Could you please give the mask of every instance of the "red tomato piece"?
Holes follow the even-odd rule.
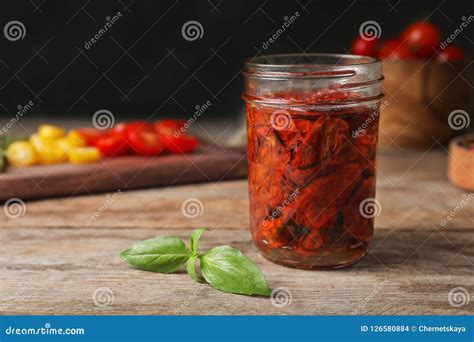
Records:
[[[377,47],[378,39],[368,40],[367,40],[360,36],[359,36],[354,39],[354,40],[352,44],[351,51],[352,54],[370,56],[375,57],[377,54]]]
[[[102,155],[107,156],[115,156],[124,155],[129,152],[129,147],[126,138],[122,135],[117,134],[110,136],[106,137],[102,137],[102,138],[98,140],[96,147],[98,148]]]
[[[146,126],[134,130],[128,131],[128,139],[129,143],[132,148],[137,154],[144,155],[154,155],[158,154],[163,151],[165,146],[165,142],[163,138],[155,132],[152,128]]]
[[[464,61],[466,57],[464,52],[460,47],[452,45],[451,45],[449,46],[448,46],[444,49],[440,51],[437,57],[437,61],[444,62],[448,61],[449,62]]]
[[[112,132],[116,134],[120,134],[127,135],[130,131],[134,131],[142,127],[149,126],[146,122],[141,120],[136,120],[138,121],[127,122],[129,123],[123,122],[119,123],[113,127]]]
[[[381,59],[400,59],[405,60],[414,58],[413,54],[410,51],[404,44],[402,44],[400,40],[396,39],[389,39],[383,43],[381,48],[377,55]]]
[[[176,132],[181,130],[186,122],[184,120],[172,119],[164,119],[166,120],[161,120],[154,123],[154,128],[157,133],[161,135],[172,135]]]
[[[427,58],[431,56],[435,53],[435,49],[439,46],[441,34],[437,27],[432,24],[428,22],[417,22],[413,24],[408,26],[401,34],[401,38],[404,43],[408,48],[416,57],[421,58]]]
[[[87,146],[91,146],[95,147],[98,141],[103,137],[107,136],[110,133],[107,131],[102,131],[97,129],[91,128],[81,128],[77,129],[77,131],[80,136],[84,141]]]
[[[170,136],[165,136],[166,142],[166,149],[171,153],[177,154],[182,153],[189,153],[193,152],[196,148],[198,144],[198,140],[196,137],[187,135],[181,135],[177,136],[173,135],[168,135]]]
[[[128,124],[124,122],[121,122],[117,124],[112,128],[112,132],[115,134],[123,134],[125,131],[126,127]]]

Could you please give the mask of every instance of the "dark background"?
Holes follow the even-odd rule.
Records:
[[[383,40],[396,35],[410,22],[426,18],[438,25],[446,37],[462,23],[461,17],[473,14],[473,1],[386,0],[330,1],[303,0],[293,1],[232,1],[214,0],[192,1],[143,1],[123,0],[97,1],[24,0],[20,1],[1,1],[0,10],[1,27],[11,20],[20,20],[26,27],[25,39],[11,42],[0,36],[0,116],[9,117],[15,113],[17,106],[33,100],[35,104],[28,116],[90,117],[97,109],[106,108],[113,112],[117,120],[131,118],[185,117],[191,115],[196,105],[201,105],[210,100],[212,104],[205,117],[236,116],[242,105],[240,97],[243,81],[240,73],[245,59],[260,53],[299,52],[347,52],[362,23],[368,20],[375,20],[381,25]],[[181,25],[190,20],[198,20],[204,28],[203,38],[195,41],[186,41],[181,34]],[[301,15],[282,36],[266,50],[261,46],[285,22],[284,17],[293,15],[297,10]],[[124,16],[88,50],[83,46],[105,25],[107,16],[112,16],[120,11]],[[455,44],[462,46],[471,59],[474,42],[474,23],[456,39]]]

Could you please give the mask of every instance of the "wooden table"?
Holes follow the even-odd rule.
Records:
[[[469,304],[458,307],[449,304],[448,295],[455,287],[462,287],[474,297],[474,201],[469,202],[466,193],[449,184],[445,177],[445,151],[433,151],[425,153],[382,154],[379,159],[378,196],[383,210],[376,220],[376,232],[371,251],[360,263],[349,268],[331,271],[304,271],[275,265],[258,254],[250,239],[248,228],[248,200],[245,180],[126,192],[114,196],[100,195],[27,202],[25,215],[16,219],[0,216],[0,238],[2,249],[0,256],[0,312],[10,314],[293,314],[474,314],[473,298]],[[184,273],[166,275],[136,270],[121,261],[118,253],[136,241],[164,234],[175,234],[186,239],[194,227],[210,226],[213,230],[202,238],[202,249],[219,244],[229,244],[241,249],[261,267],[271,287],[287,289],[291,294],[291,303],[282,307],[273,306],[269,299],[227,294],[194,282]],[[203,204],[204,210],[201,216],[190,220],[182,215],[181,208],[183,201],[189,198],[198,198]],[[451,213],[452,218],[445,228],[439,223]],[[461,204],[466,197],[468,204]]]

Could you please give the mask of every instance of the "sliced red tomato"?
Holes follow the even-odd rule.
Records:
[[[96,146],[99,150],[103,156],[116,156],[123,155],[127,154],[130,150],[125,136],[119,134],[115,134],[107,137],[103,137],[98,140]]]
[[[143,127],[147,125],[145,121],[139,120],[127,123],[125,122],[119,123],[114,126],[112,130],[114,134],[121,134],[126,135],[131,131],[137,130],[138,128]]]
[[[434,54],[439,44],[441,35],[440,32],[436,26],[428,22],[417,22],[408,26],[401,34],[401,38],[404,43],[408,48],[416,57],[421,58],[428,58]]]
[[[96,146],[97,142],[103,137],[107,136],[110,133],[107,131],[102,131],[97,129],[91,128],[80,128],[76,130],[78,131],[77,132],[84,141],[87,146]]]
[[[378,39],[370,40],[364,39],[363,37],[359,36],[355,38],[352,44],[351,51],[352,54],[370,56],[375,57],[377,53],[377,47]]]
[[[438,53],[437,57],[437,61],[444,62],[448,61],[449,62],[464,61],[466,57],[464,52],[461,48],[457,46],[452,45],[447,47]]]
[[[154,128],[157,133],[161,135],[172,135],[176,132],[183,128],[185,122],[184,120],[174,119],[164,119],[166,120],[161,120],[154,123]]]
[[[139,130],[144,129],[153,131],[153,126],[141,120],[137,120],[139,121],[135,121],[127,123],[120,123],[114,126],[113,131],[113,135],[119,136],[123,138],[126,142],[129,148],[128,147],[129,152],[136,152],[135,148],[132,144],[130,137],[133,133]]]
[[[154,155],[158,154],[164,150],[165,146],[165,142],[163,138],[154,130],[150,126],[146,126],[134,130],[128,131],[128,141],[132,148],[137,154],[144,155]]]
[[[196,148],[198,144],[198,140],[196,137],[187,135],[181,135],[177,136],[173,135],[169,135],[164,137],[166,141],[166,148],[168,152],[176,154],[183,153],[189,153],[193,152]]]

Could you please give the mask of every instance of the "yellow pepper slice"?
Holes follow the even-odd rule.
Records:
[[[77,147],[75,148],[71,148],[68,153],[68,157],[70,162],[74,164],[78,164],[93,163],[99,161],[101,157],[100,151],[97,148],[93,147]]]
[[[45,164],[52,164],[59,163],[65,160],[67,155],[65,151],[61,148],[56,145],[54,140],[44,138],[38,134],[34,134],[30,136],[29,141],[35,150],[38,157],[40,163]]]
[[[25,141],[13,141],[9,146],[6,153],[6,156],[9,163],[14,166],[29,166],[34,164],[37,162],[37,158],[36,153],[33,147],[29,142]]]
[[[65,136],[65,132],[63,128],[57,126],[44,124],[38,127],[38,135],[44,139],[57,139]]]

